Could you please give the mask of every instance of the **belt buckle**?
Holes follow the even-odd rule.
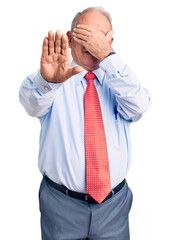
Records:
[[[85,201],[89,201],[88,200],[90,197],[90,195],[85,195]]]

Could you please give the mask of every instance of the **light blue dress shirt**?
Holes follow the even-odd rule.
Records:
[[[49,83],[42,78],[40,71],[30,75],[23,82],[20,89],[20,101],[25,108],[29,115],[38,117],[41,124],[39,159],[39,168],[42,174],[47,176],[58,184],[64,185],[71,190],[79,192],[86,192],[85,179],[85,154],[84,131],[84,96],[87,85],[87,82],[84,77],[87,71],[84,71],[72,77],[63,83]],[[149,108],[150,103],[150,99],[148,91],[140,85],[135,76],[128,66],[124,64],[118,54],[114,54],[103,60],[100,64],[100,68],[94,71],[96,78],[94,81],[99,97],[102,112],[107,144],[112,188],[119,184],[126,176],[129,169],[130,163],[131,148],[129,132],[129,127],[130,123],[141,118],[142,114]],[[72,66],[76,65],[73,60]]]

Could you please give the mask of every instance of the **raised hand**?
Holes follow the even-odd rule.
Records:
[[[60,34],[62,33],[58,30],[55,34],[55,40],[53,31],[49,31],[48,34],[48,39],[46,36],[44,39],[42,48],[41,65],[41,72],[42,76],[46,81],[56,83],[60,83],[65,81],[74,75],[81,72],[83,70],[82,67],[78,66],[71,68],[71,62],[69,50],[68,39],[66,35],[64,34]]]
[[[75,29],[74,27],[73,37],[76,42],[82,45],[95,57],[100,61],[104,60],[104,58],[106,58],[110,52],[114,51],[111,45],[111,44],[113,40],[112,36],[114,32],[113,30],[110,30],[106,35],[102,32],[87,25],[85,25],[79,24],[81,25],[77,25]]]

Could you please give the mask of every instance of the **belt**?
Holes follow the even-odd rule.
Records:
[[[56,183],[50,179],[46,176],[44,176],[45,179],[48,184],[52,187],[58,190],[68,196],[74,198],[85,201],[92,204],[98,204],[98,202],[93,199],[90,195],[85,193],[81,193],[69,190],[68,188],[63,185],[60,185]],[[118,192],[122,189],[125,184],[126,180],[125,179],[113,189],[112,190],[103,201],[104,202],[110,198],[112,197],[112,195]]]

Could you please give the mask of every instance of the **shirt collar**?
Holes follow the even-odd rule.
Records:
[[[97,69],[92,72],[96,75],[96,76],[100,84],[102,85],[103,83],[105,72],[100,68]],[[88,71],[84,69],[83,71],[78,74],[74,75],[74,78],[76,82],[76,84],[78,84],[82,81],[84,77],[87,72]],[[79,65],[73,60],[71,64],[71,67],[74,67]]]

